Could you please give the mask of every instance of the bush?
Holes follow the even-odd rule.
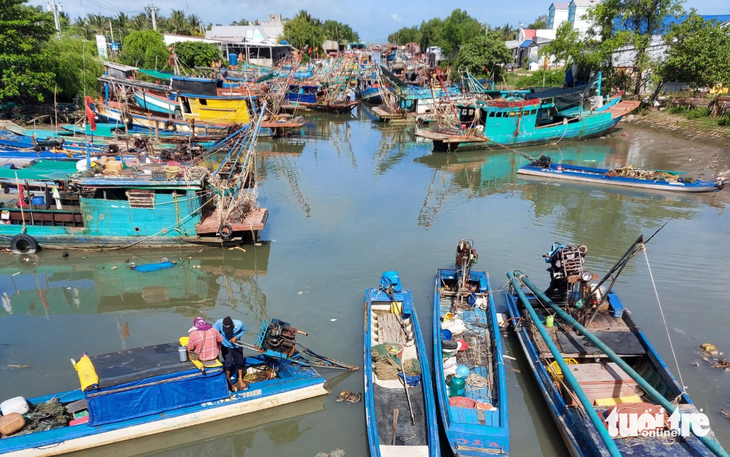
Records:
[[[725,126],[730,127],[730,112],[727,112],[718,122],[718,124],[721,126]]]
[[[516,87],[520,88],[533,87],[543,87],[543,76],[544,78],[544,85],[547,87],[562,86],[565,81],[565,69],[558,69],[556,70],[539,70],[529,76],[523,77],[516,82]]]
[[[694,119],[698,119],[702,117],[706,117],[710,114],[708,108],[696,108],[694,109],[690,109],[687,113],[686,117],[689,119],[693,120]]]

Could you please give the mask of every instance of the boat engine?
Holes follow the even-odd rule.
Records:
[[[267,329],[261,345],[261,350],[266,351],[268,350],[284,354],[288,357],[292,356],[296,349],[296,333],[307,334],[292,327],[290,324],[273,318]]]
[[[551,265],[547,270],[550,274],[551,283],[545,293],[550,299],[557,303],[564,303],[568,298],[573,285],[577,283],[587,281],[583,279],[584,269],[584,261],[587,250],[587,246],[574,244],[563,245],[556,242],[551,246],[551,251],[543,256],[545,261]]]
[[[472,241],[467,239],[461,239],[457,246],[455,264],[457,271],[457,294],[460,300],[471,295],[469,284],[470,270],[478,261],[478,255],[477,251],[474,247]]]

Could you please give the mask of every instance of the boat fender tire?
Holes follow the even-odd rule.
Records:
[[[219,231],[221,238],[225,239],[229,239],[233,236],[233,231],[232,227],[228,224],[224,224],[220,226]]]
[[[176,125],[173,121],[169,120],[167,120],[164,125],[164,129],[169,132],[175,132],[177,129]]]
[[[12,237],[10,244],[10,248],[13,254],[35,254],[39,248],[37,241],[31,236],[26,234],[20,234]]]

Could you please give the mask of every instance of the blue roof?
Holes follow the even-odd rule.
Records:
[[[520,44],[520,48],[526,48],[530,46],[533,42],[533,40],[526,40]]]

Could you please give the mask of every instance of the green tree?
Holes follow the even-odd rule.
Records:
[[[119,12],[111,21],[113,26],[114,36],[116,41],[120,41],[129,34],[129,27],[131,22],[131,18],[123,12]]]
[[[232,26],[245,26],[249,25],[249,21],[244,18],[243,19],[236,21],[235,20],[229,24]]]
[[[99,86],[97,78],[103,74],[103,66],[96,56],[96,47],[93,42],[73,37],[65,37],[61,39],[48,41],[44,49],[44,65],[55,74],[55,81],[57,88],[58,100],[63,101],[72,101],[77,95],[81,95],[85,92],[90,95],[94,96],[98,95]]]
[[[542,15],[537,18],[532,23],[528,25],[527,29],[547,29],[548,20],[548,16],[546,15]]]
[[[166,22],[166,26],[165,30],[171,33],[175,34],[186,35],[191,32],[191,27],[188,19],[185,14],[182,10],[172,10],[171,16]]]
[[[413,42],[417,43],[421,43],[423,36],[422,31],[416,26],[411,27],[404,27],[393,33],[388,36],[388,42],[393,43],[400,45],[405,45]]]
[[[53,73],[47,69],[44,63],[42,50],[43,44],[49,40],[55,31],[53,17],[48,13],[39,12],[35,9],[25,5],[26,0],[0,0],[0,101],[16,100],[22,102],[31,100],[44,101],[44,94],[53,90]]]
[[[421,23],[420,29],[422,37],[421,40],[421,49],[424,50],[432,46],[443,46],[442,34],[442,30],[444,26],[444,22],[439,18],[434,18],[426,22],[425,21]]]
[[[474,19],[465,11],[456,8],[444,21],[441,32],[442,50],[446,57],[458,51],[460,47],[478,35],[484,35],[484,29],[481,23]]]
[[[152,24],[151,23],[151,18],[147,14],[143,13],[139,13],[131,19],[129,25],[131,30],[140,31],[145,30],[151,28]]]
[[[176,43],[174,49],[176,55],[180,63],[188,68],[201,67],[209,67],[212,62],[216,62],[222,59],[222,55],[218,47],[212,43],[194,42],[184,42]]]
[[[202,30],[202,21],[199,16],[195,14],[188,15],[188,22],[191,28],[193,36],[204,36],[204,32]]]
[[[486,36],[481,33],[475,36],[465,45],[460,50],[453,68],[454,73],[466,71],[478,76],[484,75],[491,78],[496,81],[500,79],[502,75],[504,65],[512,61],[513,55],[506,46],[499,31],[488,32]]]
[[[708,21],[692,10],[687,19],[680,23],[673,24],[665,38],[668,45],[667,55],[665,61],[658,65],[657,72],[658,80],[655,95],[659,93],[664,83],[673,80],[677,80],[687,83],[693,88],[702,87],[710,87],[717,83],[730,83],[730,28],[723,26],[715,20]]]
[[[134,31],[129,34],[124,42],[120,56],[120,61],[124,64],[146,68],[160,69],[165,67],[168,61],[169,55],[161,34],[153,30],[146,30],[142,31]]]
[[[339,42],[346,42],[350,43],[359,41],[359,35],[348,25],[332,20],[326,20],[322,25],[326,38]]]
[[[285,23],[283,34],[290,44],[297,49],[303,49],[307,47],[311,48],[313,53],[315,48],[321,48],[326,38],[321,22],[317,19],[311,17],[305,10],[301,10],[293,19]]]

